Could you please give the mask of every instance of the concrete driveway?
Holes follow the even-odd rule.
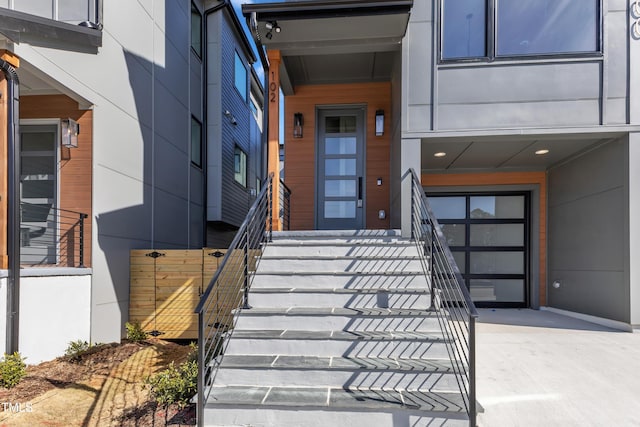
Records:
[[[640,426],[640,332],[621,332],[551,312],[525,309],[481,309],[477,333],[477,399],[486,411],[478,416],[478,425],[483,427],[540,426],[548,427],[593,426],[609,427]]]

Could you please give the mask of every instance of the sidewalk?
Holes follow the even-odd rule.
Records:
[[[597,325],[546,311],[501,309],[481,309],[477,332],[477,398],[486,411],[478,416],[478,426],[485,427],[542,426],[546,427],[629,426],[640,426],[640,333],[619,332]]]

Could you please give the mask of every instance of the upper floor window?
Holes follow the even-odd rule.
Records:
[[[593,53],[600,51],[600,9],[599,0],[442,0],[441,59],[446,60],[522,56]]]
[[[202,16],[200,12],[193,2],[191,5],[191,47],[195,54],[200,58],[202,57]]]
[[[242,99],[246,101],[247,97],[247,70],[242,60],[236,51],[235,55],[234,72],[234,80],[235,86],[238,91],[242,97]]]
[[[191,119],[191,162],[196,166],[202,168],[202,156],[203,152],[202,145],[202,125],[196,118],[192,116]]]
[[[234,149],[234,177],[235,181],[245,187],[247,186],[247,155],[240,147],[236,145]]]

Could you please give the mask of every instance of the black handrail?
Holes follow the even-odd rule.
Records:
[[[265,244],[271,240],[272,228],[273,184],[274,174],[272,173],[266,181],[234,238],[216,272],[201,296],[200,301],[195,310],[199,317],[198,360],[197,419],[199,425],[203,425],[203,410],[222,359],[237,319],[236,313],[243,309],[250,309],[249,300],[249,292],[254,274]]]
[[[84,221],[89,215],[80,212],[58,208],[50,204],[37,204],[20,202],[20,228],[21,234],[20,238],[21,264],[30,265],[52,265],[84,268],[85,241],[84,230]]]
[[[412,182],[412,238],[416,244],[421,261],[431,289],[431,311],[438,313],[438,322],[445,339],[446,346],[469,419],[469,426],[475,427],[477,415],[476,394],[475,345],[475,327],[478,313],[445,238],[440,225],[434,215],[429,204],[416,172],[411,168]]]

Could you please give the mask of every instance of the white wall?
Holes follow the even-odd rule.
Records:
[[[89,341],[90,337],[91,275],[60,276],[21,277],[20,286],[19,340],[19,351],[28,364],[35,364],[61,356],[68,346],[69,342],[78,340]],[[0,280],[0,309],[2,313],[6,313],[7,278],[3,276]],[[6,316],[0,316],[0,337],[3,349],[6,336]]]
[[[629,136],[629,241],[629,267],[630,271],[629,275],[630,291],[630,323],[634,326],[640,326],[640,264],[636,261],[640,259],[640,168],[637,167],[640,163],[640,133],[630,133]]]

